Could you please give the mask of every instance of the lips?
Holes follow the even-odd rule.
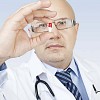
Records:
[[[63,48],[64,46],[60,44],[49,44],[50,45],[46,46],[46,49],[51,48]]]

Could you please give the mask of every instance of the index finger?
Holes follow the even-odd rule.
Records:
[[[13,16],[12,20],[16,21],[20,21],[28,15],[32,13],[36,10],[43,8],[46,8],[50,6],[51,4],[51,2],[49,0],[45,1],[41,1],[43,0],[36,2],[37,3],[32,3],[25,6],[18,10],[14,16]]]

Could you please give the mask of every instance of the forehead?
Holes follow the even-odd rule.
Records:
[[[71,19],[75,19],[74,11],[73,10],[69,3],[65,0],[50,0],[51,2],[51,6],[48,8],[47,9],[52,11],[56,11],[57,12],[57,16],[55,18],[51,18],[55,20],[61,18],[65,18],[66,17]]]

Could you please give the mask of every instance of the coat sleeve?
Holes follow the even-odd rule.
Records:
[[[6,100],[6,99],[1,90],[0,91],[0,100]]]
[[[4,83],[7,79],[7,71],[5,70],[1,71],[0,72],[0,89]]]
[[[1,65],[0,66],[0,89],[6,80],[7,78],[7,71],[6,73],[7,66],[5,62]]]

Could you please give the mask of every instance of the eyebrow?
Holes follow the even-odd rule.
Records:
[[[75,20],[70,18],[64,17],[63,18],[59,18],[54,20],[54,21],[58,20],[67,19]]]

